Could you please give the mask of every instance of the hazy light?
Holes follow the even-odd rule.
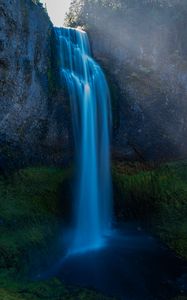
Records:
[[[53,24],[58,27],[62,27],[64,22],[65,14],[68,12],[71,0],[40,0],[40,2],[47,5],[47,10]]]

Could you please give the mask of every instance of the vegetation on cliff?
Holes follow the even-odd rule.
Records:
[[[115,15],[119,20],[118,26],[120,23],[120,19],[124,17],[124,16],[128,17],[128,14],[141,8],[142,13],[149,9],[156,10],[160,10],[169,9],[171,13],[172,9],[177,9],[181,8],[180,14],[185,13],[186,5],[186,0],[157,0],[153,1],[145,0],[146,1],[139,0],[103,0],[73,0],[70,7],[69,12],[66,17],[66,23],[73,26],[83,26],[89,29],[90,25],[98,27],[98,23],[99,25],[102,21],[102,26],[107,27],[110,25],[104,21],[111,20]],[[154,16],[157,17],[157,15]],[[136,20],[133,21],[136,22]]]

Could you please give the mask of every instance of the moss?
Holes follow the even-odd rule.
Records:
[[[129,167],[123,169],[115,168],[114,171],[114,180],[118,197],[116,201],[116,208],[118,216],[133,219],[135,218],[148,223],[149,227],[151,225],[154,232],[170,247],[179,255],[187,259],[187,222],[186,218],[187,212],[187,161],[180,161],[182,162],[168,163],[156,168],[147,167],[147,170],[132,172],[132,165],[131,170],[129,174]]]
[[[75,288],[70,286],[66,287],[59,280],[55,278],[50,280],[33,282],[29,282],[11,281],[9,277],[7,282],[2,283],[0,290],[1,300],[40,300],[38,299],[54,300],[58,299],[59,300],[63,299],[64,300],[75,300],[73,299],[82,300],[107,300],[111,299],[100,294],[94,291],[91,291],[87,289],[79,288]]]
[[[7,268],[14,267],[15,271],[20,268],[20,260],[23,264],[23,258],[27,253],[29,248],[37,247],[44,248],[49,239],[53,238],[58,229],[58,217],[60,217],[59,189],[62,182],[69,174],[68,171],[52,168],[31,168],[17,172],[8,179],[1,178],[0,181],[0,268],[5,267]]]
[[[52,300],[75,300],[73,299],[82,300],[115,300],[112,298],[106,297],[94,291],[83,288],[74,287],[70,286],[65,286],[61,281],[56,278],[50,280],[38,281],[31,282],[22,280],[17,280],[9,274],[7,276],[3,273],[3,279],[0,272],[0,281],[1,285],[0,290],[1,300],[37,300],[41,299]]]
[[[23,300],[27,299],[25,298],[18,294],[18,295],[13,294],[15,293],[9,292],[7,290],[0,288],[0,294],[3,300]]]

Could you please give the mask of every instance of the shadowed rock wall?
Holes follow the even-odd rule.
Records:
[[[42,5],[30,0],[1,0],[0,7],[0,115],[0,168],[13,167],[19,167],[26,164],[44,163],[47,164],[65,164],[68,160],[70,155],[69,144],[69,106],[63,91],[60,87],[56,79],[57,75],[57,70],[54,63],[55,57],[55,46],[54,35],[52,25]]]

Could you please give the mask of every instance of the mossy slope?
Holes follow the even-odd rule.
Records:
[[[168,163],[156,168],[149,166],[142,166],[135,164],[129,166],[128,164],[122,168],[114,168],[114,181],[117,193],[116,208],[119,217],[131,219],[138,219],[145,222],[150,226],[152,226],[154,232],[161,237],[161,239],[179,255],[187,259],[187,176],[187,161],[179,161],[181,162]]]
[[[51,300],[105,300],[109,300],[109,298],[103,296],[96,292],[85,289],[70,287],[66,287],[57,279],[53,279],[48,281],[42,281],[31,283],[15,282],[8,281],[8,286],[7,284],[0,288],[0,300],[38,300],[42,299]]]
[[[63,180],[68,174],[63,170],[51,168],[32,168],[20,171],[8,179],[0,178],[0,267],[8,269],[13,268],[18,271],[24,267],[20,265],[20,259],[23,265],[24,263],[24,258],[28,260],[29,249],[38,248],[45,249],[49,240],[53,238],[58,229],[60,197],[59,196],[59,187]]]

